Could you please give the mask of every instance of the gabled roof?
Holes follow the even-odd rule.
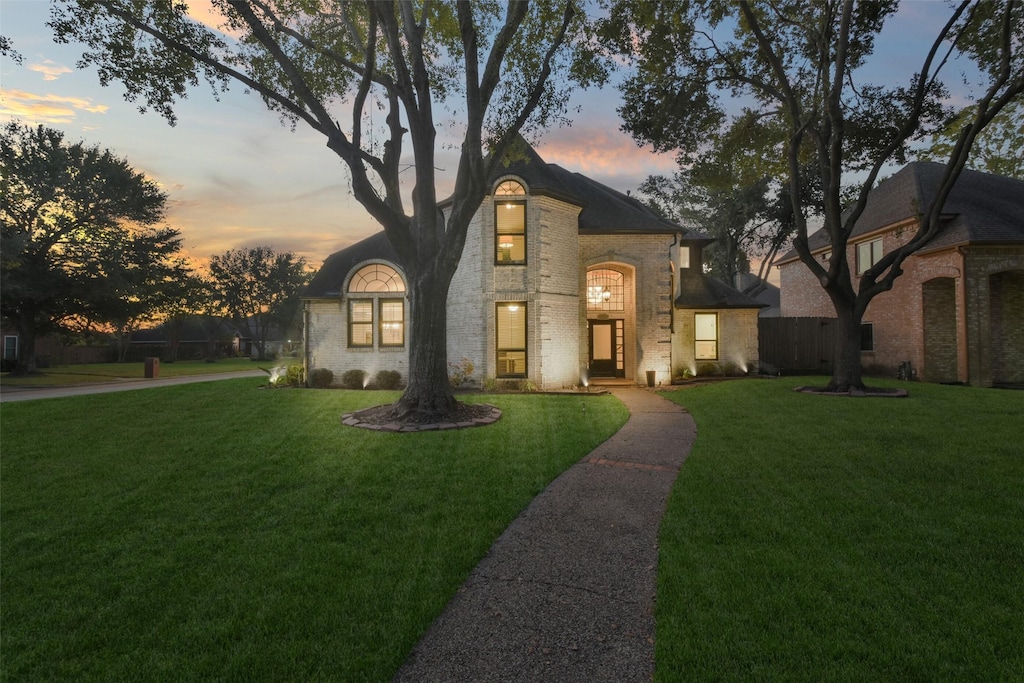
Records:
[[[544,161],[532,146],[520,137],[513,145],[508,156],[511,160],[508,164],[498,166],[491,180],[492,184],[504,175],[518,175],[528,184],[530,193],[536,195],[547,195],[578,206],[582,209],[579,219],[579,234],[684,234],[683,242],[713,242],[714,238],[661,217],[649,207],[636,199],[585,176]]]
[[[944,222],[938,233],[921,251],[928,251],[962,245],[1024,242],[1024,181],[977,171],[964,169],[943,207]],[[901,222],[917,218],[934,202],[946,165],[934,162],[912,162],[870,191],[866,206],[851,235],[851,240]],[[808,241],[811,251],[827,248],[830,242],[827,234],[822,228],[810,236]],[[795,250],[786,254],[778,263],[784,263],[797,258]]]
[[[716,279],[698,272],[683,274],[680,278],[680,293],[674,303],[676,309],[719,309],[764,308],[768,305]]]
[[[341,295],[345,279],[354,266],[362,262],[375,259],[398,263],[397,255],[383,230],[367,238],[329,256],[306,288],[302,295],[303,298],[336,297]]]

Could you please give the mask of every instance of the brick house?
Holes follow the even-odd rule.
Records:
[[[474,364],[473,382],[478,385],[483,378],[527,379],[543,390],[561,389],[603,378],[644,384],[651,370],[657,383],[669,383],[674,376],[708,362],[741,370],[757,364],[757,312],[764,305],[702,274],[701,253],[708,236],[663,219],[634,198],[541,159],[524,141],[512,162],[501,168],[468,230],[466,243],[448,298],[448,358],[455,363],[466,357]],[[396,370],[407,377],[408,360],[404,274],[383,231],[328,257],[304,294],[304,340],[308,369],[324,367],[339,375],[348,370]]]
[[[944,206],[942,229],[927,245],[907,259],[893,289],[874,297],[863,317],[862,362],[866,368],[883,368],[894,373],[899,364],[909,360],[920,379],[933,382],[960,382],[984,386],[1024,383],[1024,181],[965,169]],[[909,241],[918,227],[920,209],[931,204],[945,167],[935,162],[914,162],[871,190],[866,208],[855,228],[846,250],[852,272],[861,274],[884,254]],[[781,307],[784,317],[834,317],[835,312],[824,290],[793,251],[780,261]],[[830,253],[828,237],[822,229],[808,238],[812,253],[826,262]]]

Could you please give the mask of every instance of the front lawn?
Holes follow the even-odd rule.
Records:
[[[11,377],[7,372],[0,376],[0,382],[3,386],[22,387],[62,386],[68,385],[112,382],[122,379],[139,379],[144,377],[145,362],[135,362],[64,365],[41,369],[42,375],[23,377]],[[247,358],[227,358],[215,362],[195,361],[180,361],[172,363],[160,363],[159,376],[163,378],[237,372],[288,364],[289,360],[254,362]],[[298,362],[291,358],[291,362]]]
[[[698,426],[698,439],[679,476],[661,529],[656,641],[658,680],[1020,680],[1024,665],[1024,393],[908,383],[910,399],[838,398],[792,393],[798,384],[825,385],[824,378],[795,380],[736,381],[664,393],[691,411]]]
[[[322,680],[327,681],[388,680],[462,581],[515,516],[556,476],[613,433],[628,417],[624,406],[612,397],[509,395],[471,397],[498,405],[505,414],[494,426],[466,430],[412,434],[383,434],[340,426],[341,413],[393,400],[396,393],[259,389],[257,379],[240,380],[3,405],[0,510],[2,525],[0,677],[6,680]]]

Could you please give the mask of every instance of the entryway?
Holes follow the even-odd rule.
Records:
[[[589,373],[592,378],[620,378],[625,376],[624,341],[624,321],[619,319],[588,320],[589,334]]]

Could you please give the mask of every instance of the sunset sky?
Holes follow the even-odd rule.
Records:
[[[42,124],[65,131],[68,141],[82,140],[111,150],[158,182],[169,195],[168,224],[182,231],[188,253],[201,260],[230,248],[266,244],[303,255],[315,267],[330,254],[381,229],[351,195],[342,162],[324,145],[323,138],[300,123],[293,133],[255,97],[236,88],[215,100],[206,85],[195,89],[175,109],[179,122],[172,128],[156,113],[139,114],[136,105],[124,101],[119,83],[103,89],[94,70],[76,70],[81,45],[56,45],[46,24],[50,4],[42,0],[0,0],[0,34],[7,36],[24,59],[21,66],[3,57],[0,66],[0,121],[16,119],[28,124]],[[618,128],[619,92],[612,87],[578,94],[573,104],[582,106],[571,127],[548,130],[537,148],[544,160],[580,172],[621,191],[635,190],[648,174],[672,172],[674,159],[640,148]],[[926,48],[919,41],[933,38],[948,9],[942,2],[919,0],[905,3],[878,43],[878,66],[885,73],[910,74],[919,66]],[[448,193],[457,158],[439,145],[440,197]]]

